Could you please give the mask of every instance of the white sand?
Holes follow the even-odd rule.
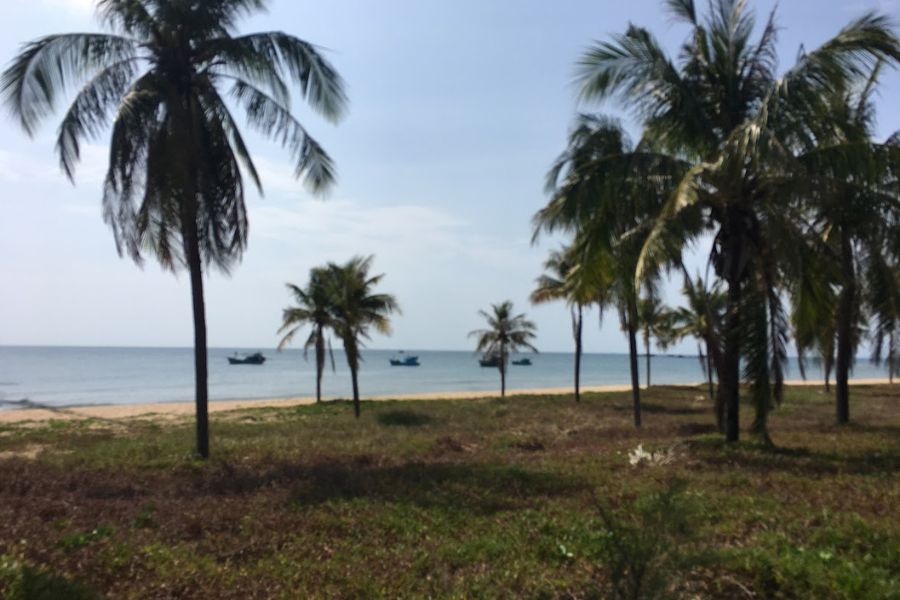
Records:
[[[192,416],[195,410],[193,402],[106,405],[99,405],[54,409],[35,408],[0,410],[0,423],[9,424],[29,421],[66,420],[88,418],[113,420],[135,418],[174,418]],[[314,403],[314,397],[298,397],[294,398],[259,400],[215,401],[209,402],[209,412],[213,413],[252,408],[273,407],[289,407]],[[404,400],[472,399],[499,397],[499,390],[488,391],[436,392],[386,396],[364,397],[365,401]],[[507,395],[556,395],[572,393],[572,387],[540,388],[522,390],[509,390]],[[582,387],[582,392],[625,392],[630,390],[630,384],[591,386]],[[878,385],[887,384],[889,380],[885,379],[855,379],[850,381],[850,385]],[[822,381],[789,381],[787,385],[802,386],[822,386]]]

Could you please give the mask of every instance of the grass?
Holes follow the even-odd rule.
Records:
[[[831,401],[816,388],[792,388],[770,422],[775,448],[751,441],[726,447],[712,425],[710,405],[700,388],[658,387],[644,394],[645,427],[632,428],[629,394],[586,394],[579,405],[569,396],[449,401],[366,402],[359,422],[346,402],[284,409],[255,409],[216,414],[212,423],[213,458],[205,463],[192,458],[192,423],[68,421],[5,426],[0,434],[0,552],[0,598],[149,598],[440,597],[609,598],[621,556],[652,556],[659,597],[722,598],[900,598],[900,386],[853,387],[853,425],[833,426]],[[631,466],[628,453],[641,442],[648,451],[675,446],[675,461],[663,466]],[[662,528],[690,513],[688,535],[657,548],[646,523]],[[675,486],[681,491],[677,505],[691,505],[686,514],[647,513],[646,507]],[[631,539],[636,546],[622,550],[619,541]]]

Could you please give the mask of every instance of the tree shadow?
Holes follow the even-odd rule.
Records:
[[[589,486],[581,480],[552,473],[527,470],[517,466],[493,464],[474,464],[413,462],[395,465],[376,465],[370,457],[360,456],[350,460],[330,460],[304,465],[286,463],[278,464],[263,472],[258,469],[245,469],[225,466],[216,473],[195,482],[195,489],[198,494],[208,496],[223,496],[255,493],[259,490],[276,487],[287,489],[290,502],[297,505],[314,505],[334,501],[348,501],[362,498],[390,502],[408,503],[424,507],[440,507],[488,514],[531,505],[543,498],[573,495],[588,490]]]
[[[679,405],[668,405],[641,401],[641,409],[642,413],[655,414],[685,415],[712,414],[712,406],[705,406],[695,407]],[[632,404],[621,404],[617,403],[610,405],[610,409],[621,412],[625,411],[629,412],[634,410]]]
[[[725,467],[736,464],[742,468],[761,473],[778,471],[818,477],[842,474],[881,476],[900,473],[900,452],[856,453],[850,454],[813,450],[803,447],[783,447],[762,443],[748,442],[732,448],[724,448],[725,442],[721,440],[689,441],[693,448],[706,450],[699,455],[694,454],[697,458],[701,458],[706,464]]]
[[[376,414],[376,419],[378,423],[385,426],[418,427],[433,423],[434,419],[428,415],[405,409],[397,409],[384,412],[380,412]]]

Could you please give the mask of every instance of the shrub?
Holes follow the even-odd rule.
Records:
[[[639,497],[630,507],[614,512],[607,508],[600,508],[600,532],[596,539],[595,555],[602,561],[607,577],[604,596],[625,600],[635,600],[664,598],[670,595],[670,585],[675,575],[688,567],[691,561],[689,550],[694,537],[697,510],[684,492],[686,487],[682,481],[674,480],[663,490]]]

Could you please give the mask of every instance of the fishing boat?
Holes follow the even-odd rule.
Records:
[[[406,355],[401,350],[397,355],[390,359],[391,366],[402,366],[411,367],[420,366],[418,356],[414,355]]]
[[[247,354],[241,355],[237,353],[232,357],[228,357],[229,364],[234,365],[262,365],[267,360],[260,351],[252,354]]]
[[[499,354],[485,354],[479,361],[480,367],[493,367],[495,368],[500,366],[500,358]]]
[[[532,362],[530,358],[525,357],[517,360],[512,360],[512,365],[521,366],[531,366]]]

